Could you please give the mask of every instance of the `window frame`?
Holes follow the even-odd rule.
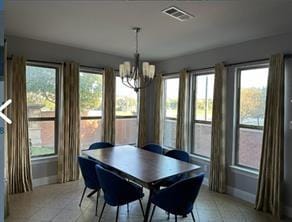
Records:
[[[175,121],[177,125],[177,117],[176,118],[172,117],[167,117],[166,114],[166,86],[165,81],[171,79],[178,79],[179,82],[179,73],[177,73],[169,76],[162,76],[163,86],[163,111],[162,109],[163,117],[163,125],[164,125],[166,120],[173,121]],[[176,149],[176,147],[172,147],[164,144],[165,139],[164,138],[164,132],[162,134],[162,146],[167,148],[168,149]],[[178,98],[179,96],[179,89],[178,91]],[[164,131],[164,127],[163,126],[163,131]]]
[[[137,123],[137,127],[139,123],[137,122],[139,121],[138,117],[140,102],[140,98],[139,93],[136,93],[137,97],[137,114],[135,115],[124,115],[126,116],[120,115],[116,115],[116,100],[117,92],[116,94],[117,88],[117,81],[115,81],[115,123],[116,125],[116,120],[118,119],[122,120],[120,119],[133,119],[133,120],[135,119]],[[138,131],[137,134],[137,138],[135,143],[125,144],[118,144],[121,145],[137,145],[138,135]],[[115,72],[115,78],[122,78],[118,75],[120,74],[116,71]],[[127,86],[122,83],[122,86],[127,87]],[[127,88],[131,89],[130,87]],[[134,90],[133,88],[132,90]]]
[[[102,70],[98,69],[95,69],[85,68],[81,66],[79,70],[79,77],[80,79],[80,74],[81,72],[89,74],[98,75],[104,76],[103,75],[103,74]],[[80,120],[100,120],[102,119],[102,115],[100,116],[84,116],[80,115]],[[103,89],[102,92],[102,100],[104,96],[103,95]]]
[[[39,62],[27,61],[26,63],[26,67],[28,66],[44,68],[55,69],[56,73],[55,78],[55,117],[27,117],[28,124],[30,122],[39,122],[54,121],[54,153],[50,154],[38,155],[32,156],[34,155],[30,154],[30,158],[33,160],[43,158],[49,158],[54,157],[58,155],[58,129],[59,111],[58,113],[59,107],[59,90],[60,80],[59,82],[61,70],[61,65],[55,64],[56,63],[44,62]]]
[[[79,82],[80,80],[80,74],[81,72],[86,73],[90,75],[101,75],[102,79],[104,74],[102,69],[89,68],[87,67],[80,66],[79,71]],[[102,120],[103,112],[103,110],[102,109],[101,116],[82,116],[80,112],[80,123],[83,120]],[[104,97],[103,94],[103,90],[102,91],[102,104],[103,102]],[[80,148],[82,148],[81,143],[81,138],[80,139]],[[103,85],[102,84],[102,89],[103,89]],[[80,100],[80,97],[79,98]],[[81,134],[80,136],[81,137]]]
[[[209,161],[210,157],[199,154],[195,152],[195,131],[194,126],[196,123],[201,124],[209,124],[212,128],[212,121],[204,120],[196,120],[196,105],[196,87],[197,77],[200,76],[210,75],[214,75],[214,79],[215,77],[215,70],[213,69],[209,69],[205,70],[201,70],[191,73],[191,85],[190,90],[191,88],[191,92],[190,105],[191,103],[190,109],[190,113],[191,117],[189,118],[190,120],[189,137],[190,151],[189,149],[190,154],[196,157]]]
[[[265,125],[261,126],[257,126],[246,124],[241,124],[240,121],[240,108],[241,76],[241,72],[245,70],[260,69],[265,68],[269,68],[269,64],[267,60],[266,62],[257,63],[253,64],[246,64],[239,66],[235,67],[235,109],[234,107],[235,117],[234,143],[233,150],[233,166],[250,171],[255,172],[259,172],[259,169],[244,165],[240,164],[239,163],[239,141],[240,129],[247,129],[263,131]]]

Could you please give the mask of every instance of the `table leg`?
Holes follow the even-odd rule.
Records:
[[[148,200],[146,209],[144,218],[144,222],[147,222],[149,217],[151,205],[151,200],[152,192],[153,192],[151,188],[150,190]]]

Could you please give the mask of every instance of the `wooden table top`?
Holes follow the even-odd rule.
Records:
[[[138,148],[128,145],[123,146],[116,146],[112,148],[108,148],[92,150],[88,150],[81,152],[85,155],[90,157],[94,159],[98,162],[102,164],[110,167],[117,170],[126,175],[139,181],[144,184],[149,185],[172,176],[193,171],[194,171],[200,168],[200,166],[188,163],[181,161],[162,155],[154,153]]]

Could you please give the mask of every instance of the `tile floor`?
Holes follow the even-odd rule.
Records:
[[[39,187],[35,188],[33,192],[14,195],[10,196],[10,204],[11,214],[6,221],[9,222],[41,222],[45,221],[60,222],[97,222],[99,218],[94,215],[95,209],[95,196],[90,198],[84,197],[81,209],[78,206],[83,187],[83,181],[77,181],[64,184],[57,184]],[[278,221],[266,214],[254,210],[250,204],[226,195],[210,192],[207,188],[203,186],[200,193],[193,210],[196,220],[201,222],[214,221],[218,222],[222,221],[227,222],[251,222],[255,221],[264,222]],[[130,203],[130,213],[127,214],[126,206],[120,208],[119,222],[142,222],[142,217],[141,210],[138,202]],[[108,222],[115,221],[116,208],[107,206],[104,213],[103,220]],[[167,221],[167,216],[164,211],[157,209],[152,221],[162,222]],[[103,202],[103,195],[101,194],[99,201],[98,215],[100,213]],[[190,214],[187,218],[179,218],[179,221],[188,222],[192,221]],[[146,208],[147,194],[143,200],[144,209]],[[169,221],[174,221],[173,215]],[[145,193],[148,190],[144,189]]]

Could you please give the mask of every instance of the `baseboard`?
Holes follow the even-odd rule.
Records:
[[[32,181],[33,187],[36,187],[44,185],[52,184],[57,183],[57,175],[53,175],[53,176],[38,178],[33,179]]]
[[[209,186],[209,182],[208,178],[204,177],[203,181],[203,185],[208,186]]]
[[[290,207],[286,206],[284,209],[284,215],[290,218],[292,218],[292,207]]]
[[[256,195],[239,189],[229,186],[227,188],[227,194],[229,194],[230,195],[238,198],[248,202],[254,204],[256,199]]]

